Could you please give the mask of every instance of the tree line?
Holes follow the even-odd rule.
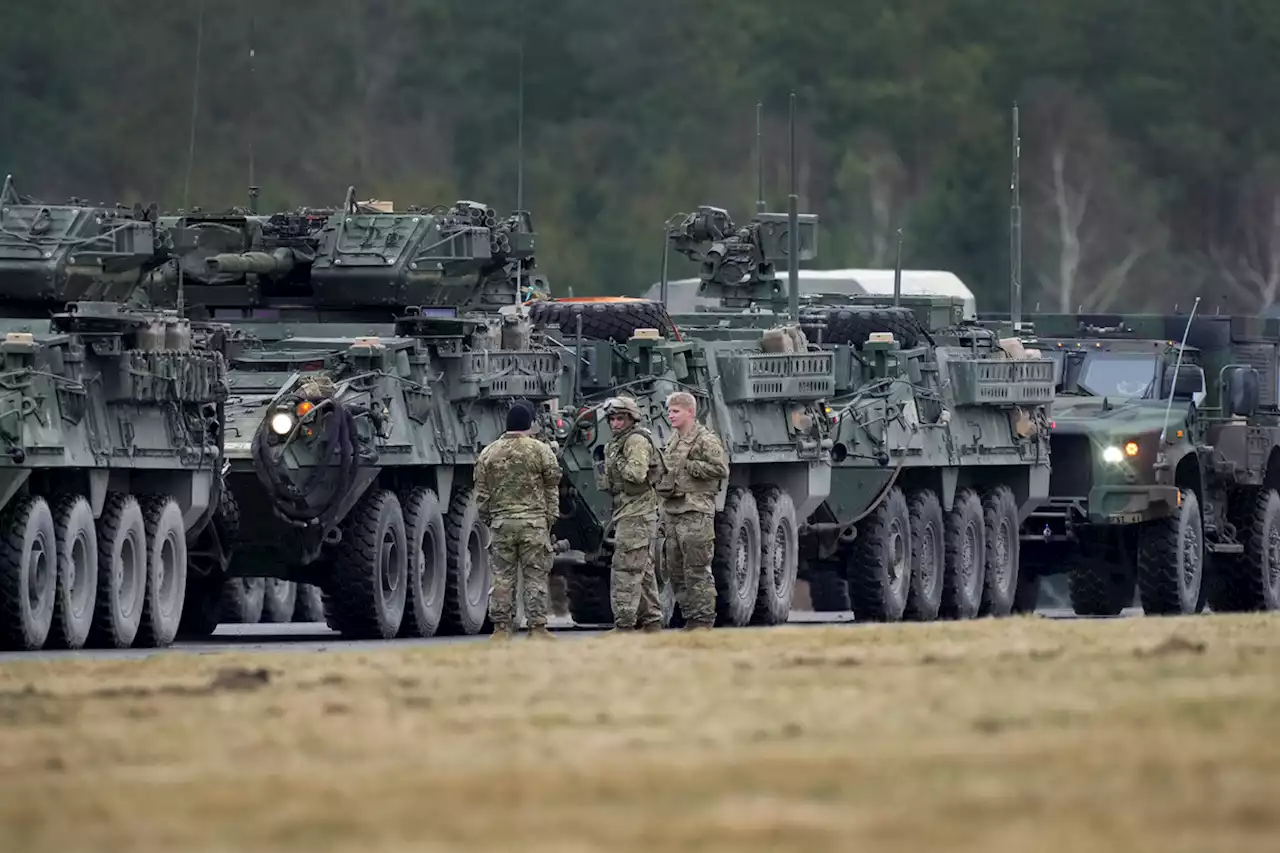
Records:
[[[1275,302],[1280,280],[1280,5],[1260,0],[1020,0],[899,1],[615,0],[279,0],[38,2],[14,0],[0,7],[0,165],[31,196],[216,209],[245,202],[250,181],[260,185],[262,209],[337,205],[347,188],[403,205],[479,199],[504,212],[523,200],[539,233],[539,265],[561,294],[633,293],[658,279],[662,222],[706,202],[746,220],[756,197],[755,104],[764,103],[762,141],[766,197],[772,210],[787,208],[787,93],[797,93],[797,173],[801,210],[820,214],[820,267],[893,265],[896,229],[904,228],[906,267],[951,269],[971,284],[985,309],[1007,307],[1011,104],[1020,104],[1025,306],[1028,310],[1160,310],[1202,293],[1210,310],[1257,312]]]

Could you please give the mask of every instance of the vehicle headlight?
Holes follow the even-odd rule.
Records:
[[[1120,462],[1124,459],[1124,454],[1120,447],[1114,446],[1108,446],[1103,451],[1103,460],[1110,464],[1115,464]]]
[[[288,434],[292,429],[295,422],[293,416],[286,412],[278,412],[271,417],[270,423],[270,427],[275,434],[283,436]]]

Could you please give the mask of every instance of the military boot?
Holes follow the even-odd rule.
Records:
[[[645,633],[658,633],[662,631],[663,627],[661,622],[651,622],[641,626],[641,631]]]
[[[529,629],[529,637],[532,640],[547,641],[555,641],[556,639],[549,631],[546,625],[532,625]]]
[[[512,640],[514,636],[514,632],[513,627],[509,624],[495,623],[493,627],[493,632],[491,636],[491,641],[503,642]]]
[[[709,630],[713,628],[714,624],[714,620],[696,620],[686,622],[684,628],[686,631],[701,630]]]

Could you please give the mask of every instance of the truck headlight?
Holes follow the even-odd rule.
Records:
[[[295,423],[294,418],[291,414],[282,411],[274,414],[271,418],[270,423],[270,427],[275,434],[282,436],[287,435],[292,429]]]
[[[1124,457],[1123,451],[1118,446],[1108,446],[1103,451],[1103,460],[1110,464],[1116,464],[1122,461]]]

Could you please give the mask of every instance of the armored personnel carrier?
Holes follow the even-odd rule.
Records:
[[[472,496],[470,473],[481,448],[503,432],[506,411],[518,397],[545,404],[548,414],[568,389],[565,349],[534,330],[520,308],[532,292],[546,287],[537,274],[531,217],[524,211],[499,219],[491,208],[469,200],[429,209],[360,209],[351,191],[346,202],[317,232],[303,296],[293,297],[299,316],[308,318],[283,337],[279,332],[256,353],[254,428],[228,441],[247,442],[252,474],[242,474],[234,463],[229,481],[242,509],[240,537],[232,573],[272,576],[318,585],[324,592],[324,612],[329,624],[349,637],[391,638],[398,634],[475,633],[485,628],[491,572],[486,548],[488,537]],[[236,268],[240,259],[214,254],[205,263],[218,269]],[[250,349],[231,349],[232,358],[249,358]],[[246,333],[246,321],[236,320],[233,328]],[[278,329],[284,311],[270,321]]]
[[[11,648],[165,646],[173,641],[183,612],[189,548],[205,529],[221,492],[223,403],[227,392],[223,354],[194,339],[190,322],[172,313],[133,308],[145,273],[169,261],[181,247],[170,240],[183,235],[157,228],[154,209],[100,208],[76,201],[56,206],[21,197],[7,178],[0,194],[0,300],[8,328],[0,345],[5,377],[0,396],[0,642]]]
[[[661,445],[670,431],[661,404],[677,388],[695,393],[701,417],[723,438],[732,468],[717,514],[716,576],[720,624],[786,622],[800,571],[830,606],[841,595],[862,621],[1009,614],[1017,604],[1020,523],[1049,493],[1048,403],[1053,400],[1053,364],[977,326],[932,332],[917,314],[929,317],[934,306],[808,305],[775,272],[775,263],[792,259],[790,270],[816,255],[816,216],[759,212],[741,228],[720,208],[701,207],[669,232],[674,248],[700,263],[701,292],[719,298],[722,309],[661,317],[656,329],[575,342],[577,318],[595,316],[594,329],[607,330],[606,314],[625,324],[655,306],[631,300],[580,304],[551,301],[533,306],[534,320],[557,323],[582,372],[575,379],[578,410],[560,430],[569,485],[565,522],[557,529],[585,559],[563,558],[575,621],[608,622],[608,499],[593,488],[593,470],[609,437],[597,404],[616,392],[635,396]]]
[[[217,340],[227,353],[229,392],[225,450],[232,480],[253,480],[249,439],[260,422],[262,408],[296,369],[314,360],[314,353],[278,347],[277,342],[299,337],[319,339],[330,329],[337,336],[374,333],[391,327],[359,321],[365,317],[323,311],[310,302],[309,272],[321,227],[336,210],[308,208],[270,214],[256,214],[256,188],[251,188],[250,207],[223,212],[188,211],[158,218],[161,225],[188,235],[188,247],[180,256],[147,276],[146,297],[151,304],[182,309],[208,337]],[[192,556],[193,569],[183,634],[201,635],[212,632],[219,624],[324,620],[319,589],[284,579],[233,573],[231,564],[240,533],[241,510],[234,489],[224,492],[212,522]],[[337,340],[334,352],[344,346]]]
[[[1032,566],[1042,574],[1066,570],[1072,606],[1079,614],[1114,615],[1133,602],[1135,586],[1147,614],[1193,613],[1207,605],[1217,612],[1280,607],[1280,564],[1269,543],[1280,527],[1280,417],[1276,397],[1280,322],[1255,318],[1189,315],[1032,315],[1037,346],[1055,362],[1058,391],[1050,427],[1054,467],[1049,498],[1028,517],[1021,535]]]

